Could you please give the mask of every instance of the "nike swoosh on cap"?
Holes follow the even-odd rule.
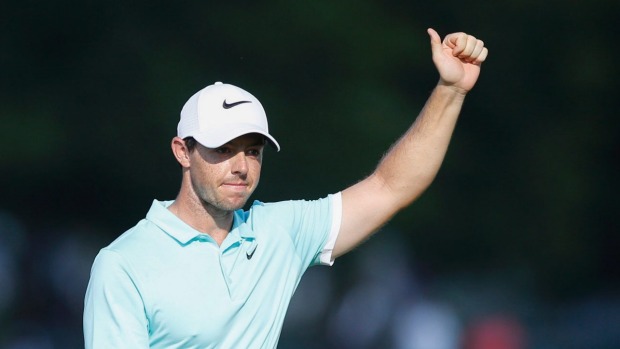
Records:
[[[222,106],[224,109],[228,109],[241,104],[247,103],[251,103],[251,101],[240,101],[232,103],[227,103],[225,99]]]

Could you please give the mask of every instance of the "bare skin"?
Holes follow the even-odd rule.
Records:
[[[436,31],[427,29],[431,40],[432,58],[441,79],[411,127],[391,149],[382,160],[375,171],[367,178],[342,192],[343,214],[341,227],[333,252],[333,259],[349,251],[365,240],[400,210],[410,204],[424,192],[434,179],[443,160],[466,95],[474,86],[480,73],[480,66],[487,56],[488,52],[482,41],[464,33],[456,33],[446,36],[442,42]]]
[[[474,86],[479,76],[480,66],[486,59],[488,51],[483,42],[470,35],[463,33],[449,34],[442,40],[434,29],[428,29],[431,44],[432,58],[441,78],[424,107],[410,128],[392,147],[369,177],[342,191],[342,220],[339,234],[333,252],[333,259],[348,252],[375,232],[400,210],[409,205],[422,194],[434,179],[444,158],[466,95]],[[213,149],[198,145],[194,152],[189,151],[183,139],[176,137],[171,142],[172,151],[183,169],[181,188],[175,202],[169,207],[170,211],[198,231],[211,235],[219,245],[226,237],[233,223],[233,211],[242,207],[255,189],[259,182],[264,141],[261,135],[248,134],[234,139],[220,148]]]
[[[168,209],[186,223],[198,231],[210,235],[219,245],[225,239],[233,223],[233,212],[243,206],[256,188],[260,179],[264,142],[263,137],[256,134],[247,134],[233,140],[218,148],[207,148],[199,144],[190,152],[182,138],[174,137],[171,143],[173,154],[182,167],[182,179],[181,188],[174,203]]]

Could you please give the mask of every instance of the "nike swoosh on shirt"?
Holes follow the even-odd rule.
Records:
[[[228,109],[241,104],[247,103],[251,103],[251,101],[240,101],[231,103],[227,103],[225,99],[222,106],[224,109]]]
[[[249,261],[253,256],[257,248],[257,245],[251,252],[250,254],[250,252],[246,252],[246,256]]]

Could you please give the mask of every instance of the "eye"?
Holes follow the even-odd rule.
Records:
[[[249,156],[257,157],[260,156],[261,152],[261,150],[259,149],[250,149],[246,151],[246,155]]]
[[[218,154],[227,154],[231,152],[231,150],[227,147],[223,146],[221,147],[215,148],[214,152],[215,151]]]

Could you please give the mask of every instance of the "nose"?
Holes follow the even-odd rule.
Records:
[[[231,172],[236,175],[241,176],[243,176],[247,175],[248,171],[248,163],[245,152],[238,152],[231,160]]]

